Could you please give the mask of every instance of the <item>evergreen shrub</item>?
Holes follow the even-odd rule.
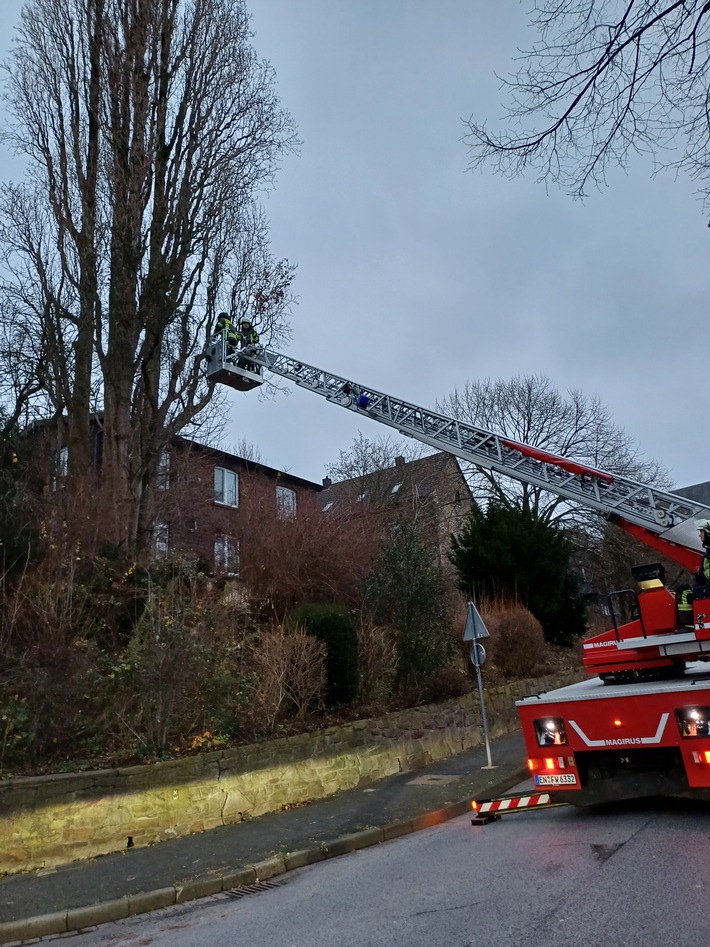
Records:
[[[326,661],[326,683],[325,692],[326,702],[329,707],[352,702],[358,696],[359,680],[358,638],[352,615],[348,609],[338,604],[320,603],[307,603],[299,606],[290,613],[287,625],[289,629],[301,626],[309,634],[323,642],[327,648]]]

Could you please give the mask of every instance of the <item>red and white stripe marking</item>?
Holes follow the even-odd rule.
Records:
[[[484,802],[476,803],[475,811],[480,814],[493,813],[500,811],[509,811],[518,809],[529,808],[551,804],[550,793],[539,793],[518,797],[513,797],[491,800]]]

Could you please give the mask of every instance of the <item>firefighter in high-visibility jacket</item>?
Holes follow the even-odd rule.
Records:
[[[259,342],[259,334],[254,328],[252,322],[247,318],[241,320],[240,329],[240,335],[242,347],[246,347],[252,345],[257,345]]]
[[[239,334],[230,316],[226,311],[219,313],[215,329],[215,334],[218,335],[225,333],[226,345],[226,352],[227,356],[233,355],[237,349],[239,338]]]
[[[704,585],[710,584],[710,519],[706,519],[699,522],[698,527],[700,534],[700,539],[704,547],[704,557],[696,575],[699,584]]]
[[[676,603],[678,615],[678,623],[680,627],[694,628],[693,605],[693,596],[694,588],[698,586],[710,586],[710,519],[702,519],[697,524],[701,542],[704,548],[704,556],[695,576],[696,582],[695,587],[688,585],[680,586],[676,592]]]

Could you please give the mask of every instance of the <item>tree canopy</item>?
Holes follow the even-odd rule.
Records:
[[[452,560],[457,570],[462,591],[479,599],[515,601],[525,606],[541,622],[547,640],[554,643],[564,643],[585,632],[585,610],[570,563],[571,547],[568,537],[562,529],[545,521],[528,509],[519,510],[500,503],[491,503],[485,510],[476,504],[466,527],[459,536],[452,539]]]
[[[396,457],[402,456],[407,462],[421,457],[427,449],[424,445],[418,442],[406,442],[402,439],[387,435],[378,435],[373,438],[367,438],[359,431],[348,450],[340,450],[336,461],[326,465],[327,472],[333,480],[340,481],[369,476],[374,473],[394,466]]]
[[[520,56],[521,66],[506,80],[508,128],[492,132],[486,122],[471,118],[467,123],[472,168],[489,162],[506,174],[514,175],[532,165],[543,180],[556,182],[574,196],[583,197],[590,187],[604,184],[610,165],[625,166],[635,153],[652,155],[657,165],[686,171],[696,180],[705,202],[710,194],[710,125],[707,119],[707,94],[710,63],[710,5],[703,0],[676,0],[660,3],[655,0],[538,0],[530,17],[539,39]]]
[[[540,375],[517,376],[509,380],[486,379],[469,382],[444,397],[438,404],[436,409],[459,420],[551,453],[578,461],[589,466],[643,482],[667,486],[667,473],[657,462],[645,459],[640,453],[632,437],[615,425],[608,410],[596,396],[589,396],[578,390],[560,392],[548,377]],[[599,516],[589,510],[575,508],[563,498],[538,488],[469,464],[465,466],[474,497],[484,506],[490,502],[518,509],[545,523],[554,522],[596,524]]]

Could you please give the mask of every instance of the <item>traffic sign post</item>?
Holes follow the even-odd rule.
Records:
[[[470,657],[476,671],[484,737],[487,756],[487,765],[481,768],[491,769],[495,767],[492,763],[481,672],[481,667],[485,661],[486,655],[484,646],[480,643],[480,639],[490,637],[488,630],[473,602],[469,602],[467,608],[467,618],[462,640],[471,642]]]
[[[485,663],[486,657],[486,652],[484,646],[476,641],[471,644],[470,654],[470,658],[474,667],[479,668]]]

